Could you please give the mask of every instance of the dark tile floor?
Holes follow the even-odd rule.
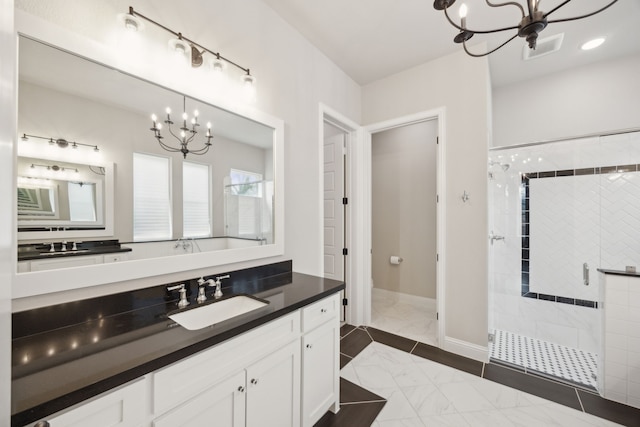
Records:
[[[561,383],[492,363],[487,364],[460,356],[425,344],[369,327],[355,327],[351,325],[344,325],[341,329],[341,367],[347,364],[373,341],[425,358],[549,400],[626,426],[640,427],[640,410],[632,407],[607,400],[596,394]],[[314,427],[363,427],[370,426],[386,403],[384,399],[348,381],[341,379],[341,409],[338,414],[328,412]]]

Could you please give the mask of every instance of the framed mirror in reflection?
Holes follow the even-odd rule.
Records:
[[[18,244],[45,238],[51,240],[77,237],[86,241],[103,237],[109,210],[115,212],[109,235],[131,249],[129,261],[211,251],[235,250],[251,247],[274,245],[278,206],[276,158],[276,127],[283,128],[277,119],[275,125],[233,113],[21,35],[19,42],[18,132],[22,135],[42,135],[47,138],[18,141]],[[93,168],[111,165],[107,177],[113,184],[113,197],[106,196],[105,176],[92,175]],[[260,256],[239,253],[230,259],[244,260]],[[77,141],[77,146],[55,144],[56,140]]]
[[[17,208],[18,230],[20,234],[31,232],[61,230],[105,230],[104,194],[106,167],[55,161],[37,158],[19,157],[17,163]]]

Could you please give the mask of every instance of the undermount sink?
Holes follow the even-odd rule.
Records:
[[[189,330],[198,330],[250,312],[266,306],[270,302],[246,295],[237,295],[199,307],[196,307],[170,315],[169,318],[185,328]]]

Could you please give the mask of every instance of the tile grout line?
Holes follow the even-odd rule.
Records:
[[[584,406],[581,399],[577,388],[574,388],[577,398],[583,413],[586,413]]]
[[[481,378],[485,379],[484,376],[484,375],[486,364],[487,363],[483,362],[482,367],[482,369],[480,377]]]
[[[343,336],[340,337],[340,341],[341,340],[345,338],[358,328],[356,327],[353,328],[353,329],[348,332]]]
[[[384,399],[377,399],[375,400],[366,401],[350,402],[341,402],[340,404],[341,406],[345,405],[356,405],[360,404],[377,403],[385,403],[388,401]]]
[[[410,351],[409,350],[409,354],[414,354],[413,351],[415,350],[419,343],[417,340],[414,345]]]

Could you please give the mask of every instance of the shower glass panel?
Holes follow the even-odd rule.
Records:
[[[224,192],[225,202],[225,224],[226,236],[245,239],[259,240],[264,244],[269,244],[273,242],[273,181],[255,181],[236,184],[226,184]]]
[[[597,356],[600,352],[600,300],[598,268],[621,270],[640,262],[640,140],[639,132],[490,150],[489,156],[490,236],[504,236],[504,240],[490,239],[490,326],[497,340],[508,340],[510,346],[504,347],[500,341],[492,349],[492,356],[506,362],[592,388],[597,388],[596,372]],[[544,371],[556,354],[561,354],[559,366]],[[575,372],[564,359],[589,367]]]

